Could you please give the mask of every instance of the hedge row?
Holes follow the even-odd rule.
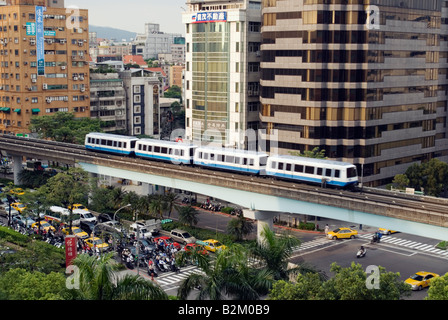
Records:
[[[20,246],[25,246],[30,240],[28,236],[24,235],[13,230],[7,227],[0,227],[0,239],[3,239],[8,242],[16,244]]]

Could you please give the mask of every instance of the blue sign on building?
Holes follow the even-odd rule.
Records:
[[[192,23],[196,23],[215,22],[226,22],[227,20],[227,12],[207,12],[203,13],[196,13],[198,14],[192,16]]]
[[[41,6],[36,6],[35,14],[36,18],[36,45],[37,67],[37,76],[41,76],[45,75],[45,65],[44,36],[44,31],[43,14],[46,8]]]

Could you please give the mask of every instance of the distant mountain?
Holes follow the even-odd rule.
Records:
[[[131,38],[136,38],[137,33],[119,29],[108,27],[89,25],[89,32],[96,32],[97,34],[97,38],[115,39],[116,41],[120,41],[125,38],[128,42]]]

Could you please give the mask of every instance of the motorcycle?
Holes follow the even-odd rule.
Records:
[[[366,249],[362,250],[363,249],[359,249],[357,253],[357,258],[361,258],[365,256],[366,254]]]
[[[374,244],[376,241],[376,243],[380,243],[381,235],[380,233],[375,233],[372,238],[371,243],[372,244]]]

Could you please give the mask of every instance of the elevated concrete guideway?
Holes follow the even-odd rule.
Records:
[[[376,226],[442,240],[446,240],[448,233],[448,201],[443,199],[430,199],[426,197],[414,197],[353,192],[326,189],[261,177],[254,177],[224,172],[206,170],[198,167],[180,166],[168,163],[154,162],[136,158],[122,157],[86,151],[83,146],[70,145],[40,140],[18,138],[0,135],[0,149],[13,156],[26,156],[79,165],[89,172],[184,190],[213,197],[236,204],[260,216],[269,217],[269,211],[273,215],[279,212],[314,215],[327,218],[346,221],[350,223]]]

